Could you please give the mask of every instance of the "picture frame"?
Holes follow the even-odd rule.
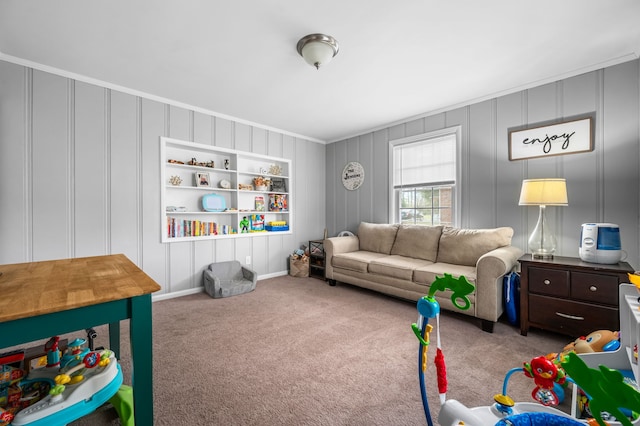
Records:
[[[195,181],[196,187],[209,187],[211,186],[211,182],[210,175],[208,172],[196,172],[195,175]]]
[[[287,192],[287,188],[286,181],[284,178],[276,178],[272,177],[271,180],[271,191],[276,192],[283,192],[283,193]]]
[[[533,125],[508,129],[509,160],[511,161],[580,153],[594,151],[594,113],[584,116],[572,118],[558,123],[541,123]]]

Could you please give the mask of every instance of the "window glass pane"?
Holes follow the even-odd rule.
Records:
[[[420,222],[420,224],[429,225],[431,224],[431,210],[425,209],[418,209],[416,215],[416,222]]]
[[[409,190],[407,191],[402,191],[401,194],[401,207],[405,208],[406,207],[413,208],[415,205],[415,201],[414,192],[413,190]]]
[[[430,208],[432,205],[432,192],[430,188],[428,189],[422,189],[422,188],[416,190],[416,207],[425,207]]]

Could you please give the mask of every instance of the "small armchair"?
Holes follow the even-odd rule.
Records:
[[[257,273],[241,265],[238,260],[231,261],[219,262],[210,264],[204,272],[204,284],[205,290],[212,298],[220,298],[232,296],[249,292],[255,290],[257,279]]]

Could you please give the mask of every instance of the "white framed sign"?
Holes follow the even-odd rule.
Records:
[[[361,186],[364,181],[364,177],[365,175],[363,166],[357,162],[349,162],[344,168],[342,174],[342,182],[345,188],[349,190],[356,190]]]
[[[593,116],[566,121],[558,124],[536,126],[523,129],[509,130],[509,161],[518,160],[586,152],[593,150]]]

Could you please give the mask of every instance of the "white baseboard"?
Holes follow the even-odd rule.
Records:
[[[200,287],[179,291],[164,294],[152,295],[152,302],[154,302],[185,296],[198,293],[204,291],[204,287],[200,285]]]
[[[152,295],[152,302],[158,302],[156,301],[166,300],[170,299],[199,293],[204,291],[204,287],[200,285],[200,287],[178,291],[164,294]],[[258,276],[258,281],[264,279],[275,278],[275,277],[288,275],[288,271],[281,271],[275,273],[267,274]]]

